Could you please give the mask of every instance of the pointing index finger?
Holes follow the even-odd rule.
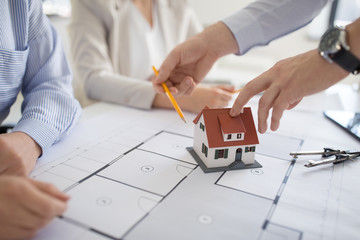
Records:
[[[244,105],[255,95],[261,92],[268,87],[268,85],[266,81],[262,78],[262,75],[261,75],[247,83],[238,96],[234,103],[232,108],[230,112],[230,115],[234,117],[238,115],[242,112]]]

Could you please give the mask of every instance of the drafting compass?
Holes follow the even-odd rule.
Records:
[[[324,150],[322,151],[312,151],[296,152],[292,152],[289,154],[295,158],[296,158],[301,155],[320,155],[324,159],[316,161],[314,160],[308,160],[308,163],[303,166],[308,167],[312,167],[331,163],[335,164],[343,162],[347,160],[353,160],[358,157],[360,156],[360,151],[340,150],[338,150],[330,148],[324,148]]]

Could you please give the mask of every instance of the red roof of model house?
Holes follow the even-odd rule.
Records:
[[[252,145],[259,143],[256,130],[253,119],[251,109],[252,108],[246,107],[242,113],[235,117],[231,117],[229,113],[231,108],[212,109],[205,107],[193,121],[196,124],[199,120],[202,114],[203,115],[206,134],[207,134],[208,143],[210,148],[224,147],[229,146]],[[243,140],[228,141],[224,141],[223,134],[234,133],[245,133]]]

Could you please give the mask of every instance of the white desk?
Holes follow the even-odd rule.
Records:
[[[328,165],[312,168],[305,168],[306,158],[292,159],[288,152],[299,150],[320,150],[324,147],[334,147],[348,149],[360,149],[360,143],[319,114],[320,100],[328,103],[332,109],[342,108],[340,98],[333,95],[316,95],[306,99],[297,109],[285,113],[279,131],[258,136],[261,144],[257,147],[256,158],[264,167],[256,170],[244,170],[204,174],[184,148],[192,145],[193,126],[191,121],[196,115],[185,112],[188,124],[184,125],[173,110],[161,110],[143,111],[102,103],[86,108],[80,124],[68,138],[56,145],[39,160],[31,176],[40,180],[51,182],[71,196],[68,209],[63,218],[55,220],[33,239],[182,239],[360,239],[360,204],[360,161],[350,161],[335,165]],[[256,115],[256,98],[249,103]]]

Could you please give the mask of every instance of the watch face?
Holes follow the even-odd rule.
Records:
[[[334,28],[332,29],[331,29],[324,34],[319,45],[319,49],[321,52],[325,52],[329,54],[337,52],[339,50],[338,48],[338,44],[341,31],[340,29]]]

